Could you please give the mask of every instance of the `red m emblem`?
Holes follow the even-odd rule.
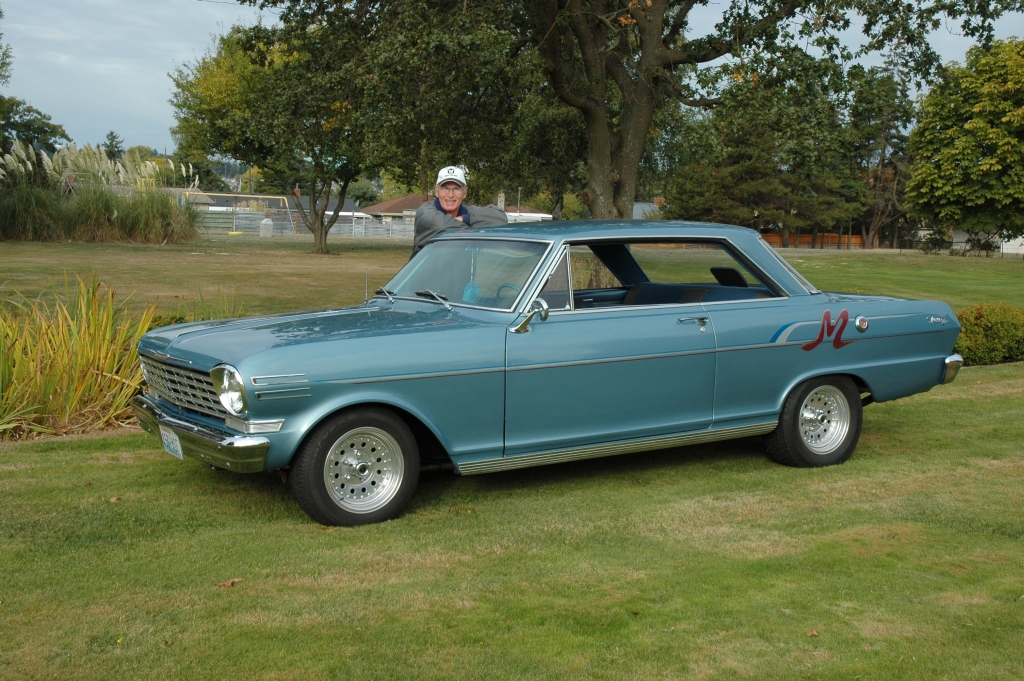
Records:
[[[826,309],[823,314],[821,325],[817,338],[813,341],[803,345],[802,349],[806,351],[812,350],[822,343],[825,338],[833,338],[833,347],[837,349],[855,341],[842,341],[842,335],[849,321],[849,315],[847,310],[843,309],[838,315],[835,324],[832,323],[830,311]]]

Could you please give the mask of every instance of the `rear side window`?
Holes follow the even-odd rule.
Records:
[[[709,303],[775,297],[773,291],[724,245],[708,241],[646,241],[600,242],[572,245],[570,249],[570,270],[572,287],[573,309],[614,306]]]
[[[722,246],[712,243],[638,243],[629,245],[629,249],[634,258],[651,282],[677,284],[682,283],[695,284],[742,286],[759,286],[757,279]]]

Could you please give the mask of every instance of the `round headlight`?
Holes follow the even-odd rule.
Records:
[[[221,403],[230,414],[237,416],[244,415],[247,410],[247,401],[242,378],[236,369],[226,364],[212,369],[211,376],[216,392]]]

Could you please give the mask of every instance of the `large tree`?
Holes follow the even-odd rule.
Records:
[[[587,126],[589,183],[584,195],[594,217],[625,217],[630,215],[637,186],[639,165],[655,114],[675,99],[691,105],[712,105],[716,100],[695,87],[693,75],[699,67],[731,55],[735,58],[753,48],[770,53],[782,53],[804,42],[834,54],[841,48],[834,32],[850,27],[849,16],[858,13],[864,20],[870,49],[897,44],[904,61],[923,74],[937,62],[925,38],[943,16],[962,17],[967,11],[973,12],[963,29],[970,35],[987,34],[990,18],[1021,4],[1016,0],[995,0],[978,7],[976,2],[908,3],[896,0],[764,0],[760,2],[732,0],[724,6],[721,20],[707,35],[691,35],[690,13],[705,2],[687,0],[521,0],[530,21],[530,36],[544,58],[546,71],[560,99],[581,111]]]
[[[962,230],[983,240],[994,236],[1009,238],[1024,235],[1024,53],[1024,41],[1008,40],[994,42],[989,48],[977,47],[968,51],[966,65],[950,64],[944,69],[940,81],[923,100],[918,125],[910,136],[910,147],[915,159],[907,189],[907,201],[912,212],[935,227]]]
[[[860,221],[863,243],[866,248],[878,247],[883,229],[889,229],[895,244],[900,224],[905,221],[904,193],[908,175],[909,156],[907,149],[907,133],[914,120],[915,108],[909,94],[909,85],[903,71],[894,63],[885,68],[875,67],[867,69],[856,67],[851,70],[849,81],[852,94],[849,112],[849,124],[854,142],[856,162],[868,187],[870,206],[861,217]]]
[[[842,51],[836,32],[849,28],[851,15],[863,21],[868,51],[887,47],[918,76],[929,73],[938,60],[925,38],[947,18],[960,20],[965,35],[990,37],[992,20],[1008,10],[1021,8],[1021,0],[912,0],[731,0],[722,7],[721,20],[704,36],[692,33],[691,14],[704,0],[515,0],[505,3],[432,0],[356,0],[347,4],[318,0],[240,0],[252,4],[281,7],[285,24],[300,15],[317,16],[341,4],[362,11],[375,31],[364,34],[372,43],[382,34],[402,35],[405,52],[392,51],[393,58],[374,66],[372,75],[384,82],[438,53],[445,56],[451,78],[406,80],[412,86],[387,114],[399,118],[414,110],[425,116],[407,118],[409,134],[400,146],[406,157],[428,158],[422,151],[458,146],[460,134],[479,134],[490,126],[446,128],[449,132],[430,134],[430,120],[446,120],[459,103],[476,105],[484,124],[491,113],[477,98],[495,78],[489,68],[475,74],[464,66],[480,63],[464,57],[478,53],[506,54],[493,64],[512,64],[526,45],[537,51],[548,83],[563,102],[581,112],[587,136],[587,186],[583,194],[594,218],[630,217],[638,184],[640,167],[656,114],[676,100],[689,105],[712,105],[717,98],[699,87],[698,70],[726,58],[737,59],[750,48],[777,53],[807,44],[833,55]],[[468,40],[455,52],[438,43],[438,26],[457,24],[468,17],[480,39]]]
[[[52,155],[58,148],[71,141],[65,129],[60,125],[53,122],[50,116],[28,105],[25,101],[10,97],[0,96],[0,148],[4,153],[8,153],[14,140],[19,140],[35,149]]]
[[[676,141],[677,172],[669,185],[668,202],[663,212],[670,217],[725,222],[781,232],[784,245],[788,245],[790,231],[810,230],[814,235],[846,226],[865,208],[866,187],[857,177],[858,168],[852,157],[850,128],[844,125],[844,75],[832,62],[791,56],[784,61],[786,68],[772,60],[752,58],[731,73],[719,96],[719,102],[709,113],[686,115]]]
[[[361,18],[348,4],[274,29],[260,26],[245,29],[237,27],[219,39],[215,51],[171,74],[177,89],[173,97],[177,122],[174,130],[182,150],[223,155],[259,168],[265,180],[292,196],[298,214],[315,239],[315,253],[328,253],[327,234],[337,220],[349,184],[361,174],[365,165],[365,116],[357,57],[363,53]],[[324,215],[334,187],[339,195],[338,205],[329,216]],[[298,199],[300,192],[309,196],[308,211]]]

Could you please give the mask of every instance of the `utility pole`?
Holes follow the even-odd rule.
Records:
[[[517,196],[517,212],[518,216],[517,219],[521,218],[521,188],[519,186]]]

